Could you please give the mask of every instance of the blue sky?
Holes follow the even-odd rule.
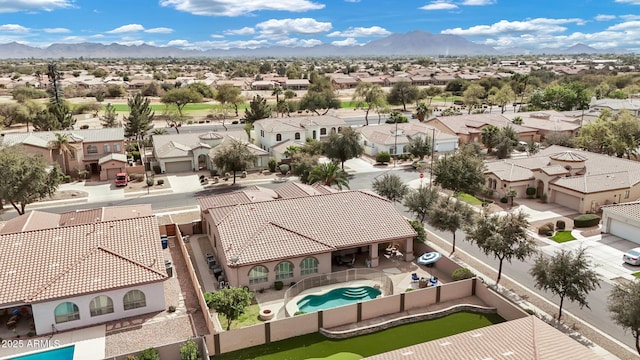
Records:
[[[547,48],[564,48],[581,43],[600,49],[619,48],[640,52],[640,0],[343,0],[0,0],[0,43],[16,41],[27,45],[45,47],[53,43],[67,43],[90,42],[164,46],[205,49],[250,48],[278,45],[307,47],[325,43],[337,45],[361,45],[389,34],[420,30],[436,33],[459,35],[469,40],[501,49],[515,47],[528,49]]]

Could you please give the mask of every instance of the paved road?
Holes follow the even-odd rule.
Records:
[[[631,335],[625,332],[611,321],[607,309],[606,300],[612,288],[611,284],[602,281],[602,287],[588,294],[588,301],[591,309],[585,308],[581,309],[573,303],[565,302],[564,310],[584,320],[593,326],[634,349],[634,343]],[[191,193],[182,193],[151,196],[143,196],[118,200],[66,205],[64,204],[48,208],[47,211],[59,213],[63,212],[107,206],[133,204],[151,204],[156,213],[168,209],[196,205],[195,197],[210,195],[221,192],[217,190],[203,190]],[[371,184],[374,179],[390,171],[400,176],[405,183],[419,179],[419,174],[415,169],[390,166],[385,170],[355,174],[351,176],[350,183],[351,189],[371,189]],[[503,277],[508,277],[534,291],[554,304],[558,304],[558,299],[551,295],[537,290],[533,286],[533,280],[527,272],[533,264],[531,260],[523,262],[505,263],[503,267]],[[465,233],[459,230],[456,234],[457,241],[456,245],[458,250],[463,250],[479,260],[497,269],[498,262],[492,257],[485,255],[475,246],[465,241]],[[428,230],[447,240],[451,239],[451,233],[444,233],[426,225]],[[7,211],[0,220],[6,220],[16,216],[15,211]],[[267,182],[259,185],[268,188],[275,188],[281,185]],[[411,217],[402,204],[396,204],[399,210],[409,217]],[[423,181],[428,185],[428,175]],[[237,186],[231,190],[237,190]]]

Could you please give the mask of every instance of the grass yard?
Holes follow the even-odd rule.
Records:
[[[465,193],[461,193],[457,198],[471,205],[482,205],[482,200],[479,199],[472,195],[467,194]]]
[[[259,312],[260,310],[259,305],[255,304],[249,306],[245,308],[245,312],[236,320],[232,322],[231,327],[232,331],[233,329],[242,328],[264,322],[259,319]],[[226,329],[227,324],[227,320],[225,316],[221,314],[217,315],[222,326]]]
[[[566,230],[562,231],[558,231],[551,237],[550,238],[558,243],[562,243],[574,240],[577,239],[571,234],[571,230]]]
[[[637,278],[640,278],[640,272],[639,272],[632,273],[633,276]]]
[[[318,333],[309,334],[215,356],[211,359],[238,360],[247,359],[278,360],[287,359],[291,360],[312,358],[338,360],[354,360],[460,333],[503,322],[506,321],[497,314],[478,314],[467,312],[460,312],[437,319],[424,321],[398,326],[371,334],[340,340],[329,339]]]

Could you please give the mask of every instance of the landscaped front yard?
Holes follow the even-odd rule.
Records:
[[[550,238],[558,243],[562,243],[574,240],[577,239],[571,234],[571,230],[565,230],[561,231],[558,231],[551,237]]]
[[[483,201],[479,199],[472,195],[464,193],[460,193],[457,198],[473,206],[474,205],[482,205]]]

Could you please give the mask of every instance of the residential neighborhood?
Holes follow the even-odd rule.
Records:
[[[0,339],[0,360],[65,353],[68,359],[186,358],[237,359],[266,354],[288,358],[322,357],[351,352],[370,359],[502,357],[552,359],[637,359],[637,308],[640,271],[634,249],[640,247],[640,122],[637,103],[640,77],[621,60],[610,62],[610,69],[588,57],[574,57],[564,63],[545,57],[537,59],[437,59],[427,62],[416,59],[339,61],[242,60],[222,72],[178,60],[149,66],[146,60],[84,61],[86,69],[75,70],[77,60],[29,64],[41,75],[4,73],[0,94],[0,200],[0,245],[4,260],[0,265]],[[371,347],[357,344],[375,342],[404,335],[407,342]],[[255,74],[233,76],[234,71],[255,63],[266,66]],[[325,350],[300,356],[296,351],[314,346]],[[604,74],[598,84],[586,75],[596,69]],[[552,91],[572,93],[572,97],[554,98]],[[25,347],[37,339],[42,348]]]

